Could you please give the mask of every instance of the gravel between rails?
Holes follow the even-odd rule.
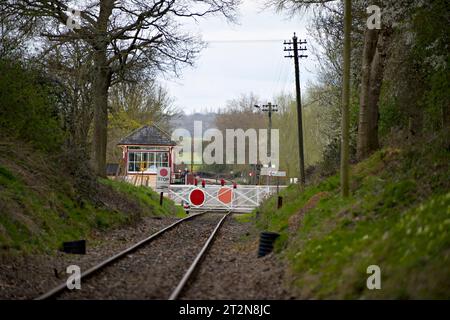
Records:
[[[223,214],[206,213],[191,220],[186,221],[166,232],[150,243],[109,266],[81,283],[81,290],[66,291],[57,298],[62,299],[167,299],[204,244]]]
[[[289,280],[284,262],[272,254],[257,259],[258,235],[251,222],[245,223],[239,222],[232,216],[226,219],[195,275],[188,283],[178,299],[200,299],[205,300],[212,299],[254,300],[296,299],[289,288]]]

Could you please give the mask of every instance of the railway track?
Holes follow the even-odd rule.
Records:
[[[36,298],[36,300],[55,298],[72,299],[135,298],[165,299],[174,300],[178,298],[185,288],[194,274],[228,215],[230,211],[223,214],[217,220],[217,215],[206,215],[207,211],[203,211],[177,221],[85,271],[81,273],[82,290],[69,290],[65,282]],[[140,287],[146,291],[142,296],[133,296]],[[173,241],[172,247],[168,249],[168,241]],[[196,254],[191,260],[188,256]],[[131,296],[127,290],[134,292]],[[160,269],[164,271],[154,272]],[[171,274],[164,274],[165,271]]]

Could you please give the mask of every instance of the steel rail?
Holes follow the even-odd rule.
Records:
[[[133,251],[150,242],[165,232],[173,228],[177,225],[185,221],[192,219],[209,211],[203,211],[179,220],[167,226],[146,238],[138,242],[132,246],[103,261],[87,270],[87,271],[81,273],[80,279],[85,279],[93,274],[98,271],[112,263],[117,261]],[[42,300],[54,297],[60,294],[64,291],[68,289],[66,283],[63,283],[36,298],[35,300]]]
[[[191,277],[198,265],[201,260],[205,254],[213,240],[216,234],[222,225],[224,221],[232,211],[230,210],[223,216],[207,240],[199,253],[176,287],[167,300],[176,300],[179,296],[182,291],[185,287],[188,281]]]

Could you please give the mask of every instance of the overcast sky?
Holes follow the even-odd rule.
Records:
[[[236,98],[241,94],[253,92],[260,97],[263,103],[272,101],[274,96],[282,92],[295,93],[295,88],[293,59],[284,58],[283,46],[283,40],[290,40],[295,32],[300,39],[312,40],[307,33],[308,16],[304,15],[289,19],[285,16],[271,9],[261,10],[265,0],[243,0],[240,10],[240,16],[238,25],[228,23],[222,18],[211,17],[201,20],[189,27],[201,34],[204,41],[208,42],[208,47],[202,51],[196,63],[194,68],[184,68],[180,79],[163,80],[163,84],[175,99],[175,106],[187,113],[198,112],[206,109],[213,110],[225,107],[228,100]],[[314,71],[317,63],[309,50],[308,58],[300,60],[301,82],[303,90],[308,81],[314,80]]]

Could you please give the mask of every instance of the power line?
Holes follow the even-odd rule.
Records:
[[[211,43],[254,43],[275,42],[279,42],[284,40],[280,39],[258,39],[244,40],[232,39],[230,40],[204,40],[204,42]]]
[[[272,86],[272,92],[276,92],[278,91],[278,87],[280,82],[282,65],[282,59],[273,59],[275,66],[276,81]]]

